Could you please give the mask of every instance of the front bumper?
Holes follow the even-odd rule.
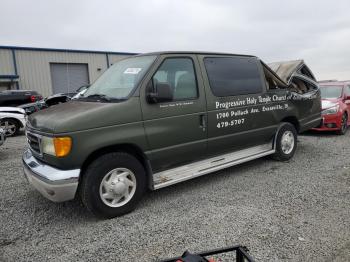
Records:
[[[30,184],[37,190],[45,197],[52,201],[57,202],[61,202],[70,200],[74,199],[77,190],[79,177],[80,173],[80,169],[68,170],[63,170],[57,169],[53,167],[43,163],[36,159],[32,154],[30,150],[24,152],[22,159],[23,160],[24,174]]]
[[[335,131],[341,129],[342,114],[340,113],[336,113],[338,114],[326,115],[322,115],[323,121],[322,120],[322,125],[316,128],[311,129],[317,131]]]

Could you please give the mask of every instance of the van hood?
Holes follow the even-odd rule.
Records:
[[[66,133],[80,131],[90,129],[103,127],[126,123],[134,121],[140,121],[141,119],[140,106],[137,98],[130,98],[129,100],[115,103],[108,103],[80,101],[74,100],[64,103],[52,106],[48,108],[30,115],[28,119],[28,128],[38,130],[36,131],[47,133]]]

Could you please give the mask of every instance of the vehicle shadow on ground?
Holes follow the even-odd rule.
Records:
[[[304,132],[298,135],[301,136],[306,136],[323,137],[337,137],[342,135],[338,135],[333,131],[325,131],[319,132],[310,130],[305,132]]]
[[[194,190],[198,188],[211,188],[214,183],[221,184],[223,180],[231,179],[235,179],[244,176],[249,173],[254,169],[266,169],[266,161],[280,163],[268,157],[262,157],[264,158],[257,159],[244,163],[211,173],[201,176],[167,187],[154,191],[150,191],[145,197],[142,201],[141,205],[150,205],[156,199],[162,198],[162,199],[170,197],[171,198],[183,194],[188,196],[192,195]],[[275,168],[273,165],[271,168]]]
[[[156,202],[161,201],[158,199],[175,198],[182,194],[191,195],[195,189],[209,187],[214,183],[221,183],[221,179],[227,179],[228,176],[233,178],[243,176],[250,168],[265,167],[265,163],[266,159],[262,158],[263,159],[258,159],[206,175],[192,179],[183,183],[176,184],[159,190],[146,192],[143,198],[134,211],[121,217],[127,218],[129,216],[137,216],[137,213],[141,212],[145,212],[145,209],[149,208]],[[105,220],[95,216],[84,207],[78,196],[73,200],[61,203],[54,203],[46,199],[32,189],[28,196],[32,201],[36,203],[36,207],[43,212],[36,213],[35,216],[47,216],[47,219],[55,213],[55,220],[59,220],[61,223],[78,224],[83,221],[92,223]]]
[[[82,221],[89,222],[93,222],[101,220],[95,216],[85,208],[79,198],[77,197],[73,200],[65,202],[60,203],[56,203],[49,201],[51,200],[46,199],[37,192],[33,192],[31,195],[32,198],[37,198],[32,200],[37,202],[37,206],[41,208],[41,210],[45,210],[44,213],[40,212],[39,216],[47,215],[49,217],[55,214],[55,220],[59,220],[61,222],[69,224],[78,224]]]
[[[170,186],[159,190],[147,192],[136,209],[130,214],[125,215],[124,217],[137,215],[138,212],[142,212],[151,206],[160,199],[175,198],[182,194],[191,195],[198,188],[209,188],[214,183],[220,184],[224,180],[238,178],[245,175],[253,170],[261,169],[266,171],[279,169],[279,161],[272,160],[269,156],[263,158],[254,160],[202,176],[192,179],[188,181]],[[62,221],[66,221],[71,224],[77,224],[82,221],[89,222],[95,222],[103,220],[95,216],[86,209],[81,202],[78,196],[74,200],[62,203],[54,203],[44,198],[37,192],[33,191],[30,196],[37,204],[39,206],[46,210],[46,212],[40,214],[44,216],[47,211],[47,216],[54,214]],[[303,136],[334,137],[339,137],[333,132],[322,132],[308,131],[299,135]],[[0,152],[0,160],[2,157],[1,150]]]

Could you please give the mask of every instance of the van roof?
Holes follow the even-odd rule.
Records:
[[[241,54],[225,53],[217,52],[199,51],[158,51],[156,52],[145,53],[141,54],[140,54],[136,56],[154,55],[173,54],[193,54],[198,55],[196,54],[205,55],[223,55],[234,56],[251,57],[255,57],[257,56]]]

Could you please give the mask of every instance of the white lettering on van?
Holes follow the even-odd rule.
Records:
[[[215,102],[215,105],[216,109],[227,109],[238,106],[243,106],[247,105],[247,104],[246,100],[234,100],[236,101],[220,102]]]

